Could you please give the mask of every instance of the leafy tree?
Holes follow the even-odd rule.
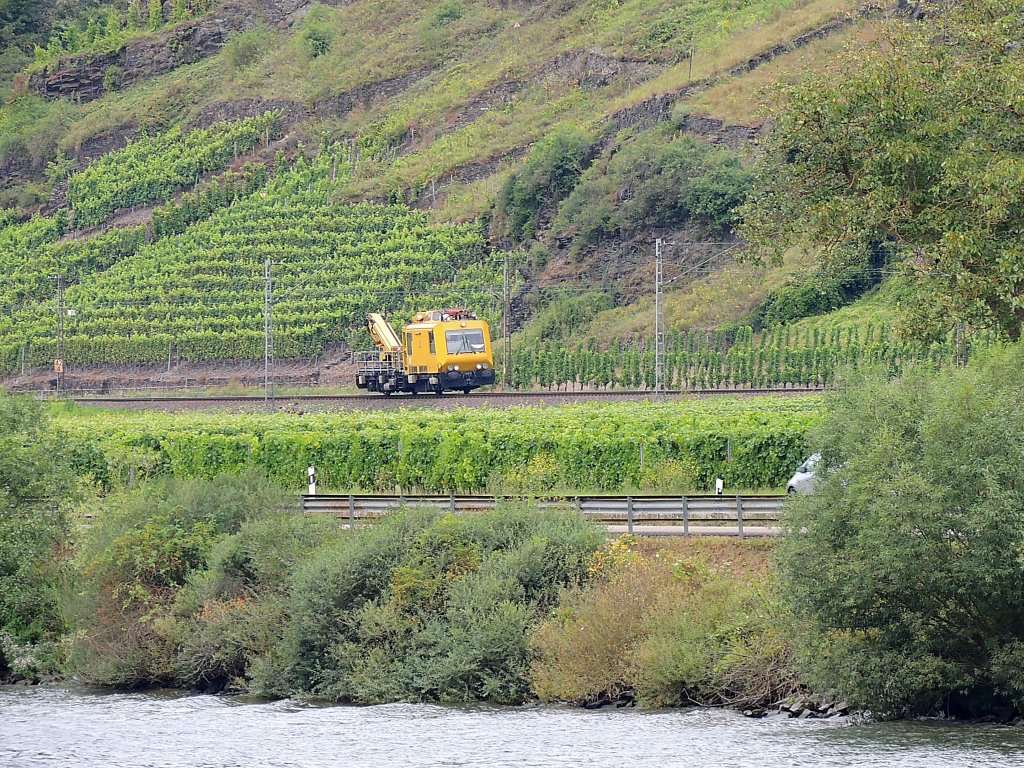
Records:
[[[784,97],[755,188],[743,210],[743,233],[763,258],[779,259],[786,248],[805,242],[820,248],[826,266],[858,262],[875,243],[893,243],[904,271],[916,278],[909,314],[911,329],[924,336],[942,336],[954,323],[996,327],[1013,337],[1019,336],[1024,315],[1024,183],[1024,147],[1019,126],[1022,53],[1019,3],[1014,0],[967,0],[963,4],[935,9],[924,22],[893,20],[882,28],[883,44],[847,51],[837,67],[792,86],[779,86]]]
[[[1024,707],[1024,677],[1020,672],[1024,649],[1024,492],[1020,469],[1024,447],[1024,345],[996,351],[974,367],[931,374],[919,368],[894,381],[882,370],[830,396],[826,416],[812,439],[822,453],[822,483],[815,493],[792,500],[787,509],[787,534],[779,552],[785,596],[801,625],[804,666],[811,684],[880,714],[894,716],[938,711],[975,716]]]
[[[0,0],[0,50],[6,49],[10,45],[14,44],[19,36],[37,30],[40,24],[41,12],[40,4],[34,0]]]
[[[6,634],[18,642],[35,642],[52,636],[60,630],[62,623],[57,603],[57,592],[60,564],[54,555],[63,547],[67,533],[66,521],[61,511],[53,506],[54,499],[68,492],[68,476],[61,458],[62,452],[54,442],[41,406],[30,399],[13,397],[0,393],[0,634]],[[0,646],[0,672],[5,664]]]

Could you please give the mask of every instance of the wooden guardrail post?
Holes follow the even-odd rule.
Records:
[[[629,534],[633,534],[634,530],[634,515],[633,498],[631,495],[627,497],[627,529]]]
[[[738,526],[738,534],[740,539],[744,538],[743,506],[741,497],[737,494],[736,499],[737,516]]]
[[[685,494],[682,498],[683,522],[683,528],[684,536],[689,536],[689,505],[688,498]]]
[[[354,495],[350,494],[348,498],[348,505],[349,521],[354,523],[355,515],[355,504]]]
[[[456,503],[454,491],[452,491],[449,498],[450,504],[450,513],[455,516],[456,513]]]
[[[575,500],[575,508],[578,515],[582,515],[582,505],[580,497],[576,495]]]

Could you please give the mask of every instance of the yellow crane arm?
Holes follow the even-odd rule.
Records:
[[[395,330],[381,313],[371,313],[367,315],[367,327],[372,337],[379,348],[384,351],[394,353],[400,352],[402,348],[402,342]]]

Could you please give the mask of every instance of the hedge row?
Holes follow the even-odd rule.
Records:
[[[643,491],[686,492],[708,490],[718,476],[735,489],[780,487],[806,455],[806,433],[817,418],[819,401],[815,398],[764,400],[626,404],[498,410],[406,410],[398,412],[307,415],[273,414],[125,414],[100,411],[60,415],[57,420],[80,472],[109,487],[152,475],[171,474],[181,477],[210,477],[254,466],[296,491],[304,486],[307,466],[316,465],[322,491],[493,492]]]

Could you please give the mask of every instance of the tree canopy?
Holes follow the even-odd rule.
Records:
[[[56,588],[60,566],[53,554],[62,546],[66,532],[66,519],[55,501],[70,493],[70,479],[61,450],[48,426],[48,420],[42,406],[31,399],[8,396],[0,389],[0,676],[5,672],[7,664],[5,646],[11,641],[38,641],[60,630],[61,624]]]
[[[879,714],[896,716],[944,711],[956,715],[979,716],[1024,709],[1024,513],[1024,486],[1020,470],[1024,454],[1024,347],[1019,345],[993,353],[968,369],[928,373],[922,368],[891,382],[884,371],[829,396],[827,414],[811,441],[823,453],[820,487],[787,505],[787,534],[780,550],[781,586],[801,628],[798,633],[809,683],[817,690],[830,691]]]
[[[908,274],[914,287],[907,311],[910,331],[922,336],[941,336],[955,325],[996,328],[1016,339],[1024,317],[1024,17],[1016,0],[967,0],[953,8],[927,5],[924,20],[899,19],[885,23],[875,46],[847,50],[834,67],[792,86],[780,86],[780,102],[771,115],[776,120],[754,190],[743,209],[743,233],[761,259],[778,260],[785,249],[802,244],[819,250],[824,267],[834,268],[864,260],[881,245],[895,252],[898,271]]]

